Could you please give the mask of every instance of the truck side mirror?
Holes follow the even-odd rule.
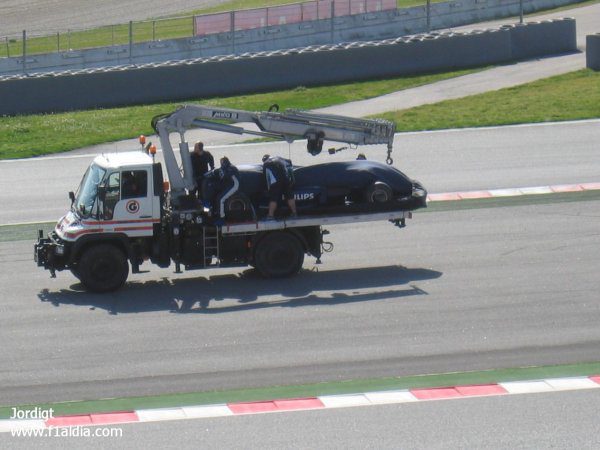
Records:
[[[74,203],[75,201],[75,195],[73,191],[69,191],[68,194],[68,196],[71,202],[71,207]]]

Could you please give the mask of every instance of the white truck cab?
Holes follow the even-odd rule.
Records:
[[[160,222],[161,206],[162,174],[160,176],[160,185],[155,185],[154,177],[160,166],[155,169],[156,165],[151,156],[141,151],[124,153],[106,154],[97,156],[87,170],[76,193],[71,210],[58,223],[56,229],[58,236],[70,242],[87,233],[112,232],[124,233],[130,237],[152,236],[153,232],[153,224]]]

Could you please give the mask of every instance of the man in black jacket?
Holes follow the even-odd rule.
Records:
[[[214,159],[211,153],[204,150],[204,146],[203,142],[197,141],[194,147],[194,150],[191,155],[192,166],[194,179],[197,186],[193,193],[198,195],[199,199],[201,196],[202,179],[209,170],[213,170],[215,166]]]
[[[269,206],[267,220],[274,220],[274,214],[277,208],[278,203],[282,197],[286,200],[291,211],[293,217],[297,216],[296,206],[294,196],[292,189],[293,185],[293,167],[291,161],[277,156],[272,157],[268,154],[263,156],[263,172],[265,176],[269,195]]]

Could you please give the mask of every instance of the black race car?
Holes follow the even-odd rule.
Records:
[[[427,192],[419,182],[411,179],[394,167],[373,161],[363,160],[356,160],[347,162],[332,162],[302,167],[294,166],[294,193],[298,210],[303,215],[316,215],[346,213],[379,212],[398,210],[411,210],[426,207]],[[240,181],[239,194],[231,198],[227,207],[230,218],[248,212],[250,205],[256,218],[264,216],[268,204],[267,187],[261,164],[255,165],[239,165]],[[283,201],[277,211],[284,216],[288,212]]]

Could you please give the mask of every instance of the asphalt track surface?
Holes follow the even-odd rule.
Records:
[[[596,148],[600,138],[600,120],[579,122],[434,132],[404,133],[396,136],[393,154],[396,166],[412,177],[422,181],[431,193],[442,192],[590,182],[598,182],[600,155]],[[57,220],[69,206],[67,192],[76,189],[86,168],[94,157],[89,154],[71,154],[17,161],[0,161],[0,224]],[[256,144],[237,147],[224,147],[211,150],[216,158],[227,154],[235,164],[260,162],[264,153],[291,156],[295,164],[305,165],[331,161],[352,159],[357,152],[348,149],[333,156],[325,154],[313,158],[305,151],[305,143],[299,142],[289,147],[284,143]],[[385,149],[382,145],[361,147],[369,159],[384,161]],[[139,149],[139,143],[119,147],[119,151]]]
[[[331,229],[336,249],[316,271],[308,259],[303,273],[290,281],[264,281],[247,272],[223,270],[175,275],[168,269],[133,277],[127,288],[110,297],[82,293],[69,275],[61,273],[55,281],[33,266],[30,241],[0,243],[0,340],[13,344],[0,346],[0,399],[7,404],[255,386],[543,364],[573,363],[598,360],[599,281],[597,274],[599,200],[420,214],[401,232],[386,224]],[[431,403],[409,410],[392,407],[339,410],[326,417],[317,412],[237,418],[234,425],[219,421],[131,426],[134,446],[149,443],[194,442],[200,434],[208,446],[220,448],[241,438],[246,447],[305,447],[325,439],[326,447],[398,447],[398,440],[409,439],[403,447],[428,448],[485,447],[531,447],[597,448],[597,425],[591,418],[598,400],[587,392],[529,396],[506,398]],[[397,139],[397,166],[424,182],[431,192],[598,181],[598,121],[573,124],[407,134]],[[61,214],[64,192],[75,187],[89,159],[41,159],[28,163],[0,163],[2,222],[48,219]],[[262,147],[240,151],[240,161],[256,161]],[[370,159],[382,159],[382,149],[367,152]],[[293,156],[300,165],[316,160]],[[314,431],[310,442],[301,440]],[[15,186],[27,186],[16,194]]]
[[[220,270],[173,275],[173,269],[151,269],[150,273],[132,276],[127,288],[112,295],[94,295],[81,292],[72,275],[61,273],[55,281],[32,264],[32,241],[0,243],[0,282],[3,292],[0,308],[0,339],[16,344],[0,347],[0,360],[8,362],[1,370],[0,399],[6,404],[232,388],[546,364],[574,363],[597,360],[600,343],[597,262],[600,239],[598,223],[600,200],[564,203],[417,214],[402,232],[385,223],[366,226],[337,226],[330,237],[337,249],[318,268],[308,259],[303,273],[290,280],[261,280],[252,271]],[[597,122],[411,134],[420,147],[403,141],[400,166],[435,192],[455,190],[596,181],[600,160],[595,146],[600,129]],[[24,170],[33,182],[38,174],[69,173],[67,164],[87,164],[87,158],[38,160]],[[40,204],[33,188],[29,197],[23,197],[20,205]],[[4,163],[1,179],[6,182],[5,167],[20,163]]]
[[[42,35],[59,32],[64,32],[106,25],[118,24],[183,13],[225,2],[224,0],[171,0],[167,2],[159,0],[103,0],[99,2],[95,0],[3,0],[0,6],[0,32],[2,36],[19,34],[26,29],[30,35]]]
[[[61,439],[41,438],[11,438],[9,433],[0,433],[0,445],[6,443],[11,449],[48,448],[105,448],[110,445],[133,449],[160,448],[179,448],[174,443],[206,449],[236,448],[287,449],[321,448],[334,449],[476,449],[545,449],[552,448],[586,450],[600,447],[597,418],[597,407],[600,400],[600,393],[595,390],[553,393],[425,402],[411,404],[335,409],[169,422],[122,425],[122,437],[116,438]]]

